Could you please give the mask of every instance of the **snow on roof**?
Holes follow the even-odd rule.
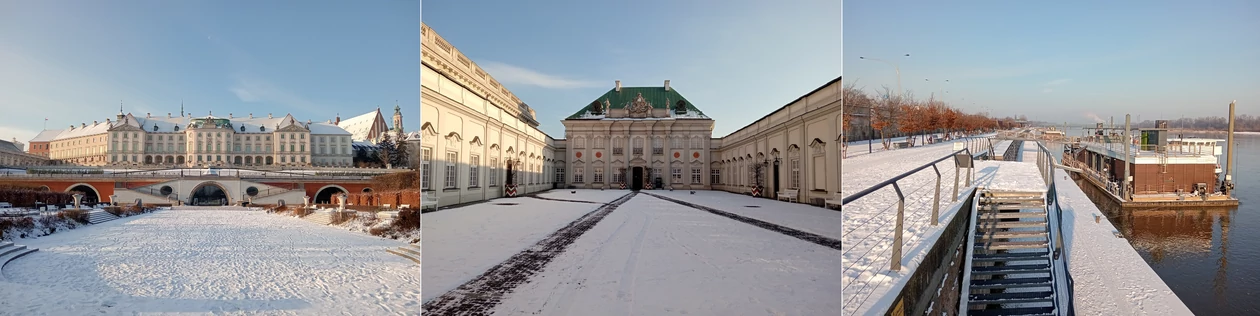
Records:
[[[59,134],[54,138],[55,140],[68,139],[93,135],[95,135],[107,132],[112,126],[117,126],[118,122],[99,122],[97,123],[88,125],[84,128],[82,125],[66,130]]]
[[[311,134],[324,135],[352,135],[351,133],[340,127],[336,125],[329,123],[315,122],[317,123],[312,123],[308,126]]]
[[[57,129],[59,130],[46,130],[42,131],[34,138],[29,141],[31,142],[46,142],[51,141],[56,138],[56,137],[65,130]]]
[[[5,152],[15,152],[20,153],[23,151],[17,147],[13,142],[8,141],[0,140],[0,151]]]
[[[340,121],[337,125],[352,134],[352,139],[359,140],[364,140],[372,138],[371,131],[378,118],[383,121],[383,118],[378,109],[355,117]]]

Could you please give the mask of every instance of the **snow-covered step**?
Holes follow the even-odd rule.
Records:
[[[326,212],[316,212],[303,217],[303,219],[311,222],[323,225],[328,225],[332,222],[331,218],[331,214]]]
[[[87,212],[88,220],[89,224],[97,224],[108,221],[119,219],[120,217],[114,215],[106,211],[102,210],[96,210]]]
[[[11,242],[0,243],[0,270],[11,261],[30,253],[37,251],[39,249],[31,248],[27,248],[26,246],[16,245]],[[0,280],[4,280],[3,273],[0,273]]]
[[[400,256],[401,256],[416,263],[417,264],[421,264],[421,261],[419,252],[410,250],[411,247],[400,247],[393,249],[386,249],[386,252]]]

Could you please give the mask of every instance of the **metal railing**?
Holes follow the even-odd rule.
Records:
[[[987,155],[987,153],[973,154],[970,143],[965,148],[955,151],[950,154],[891,178],[866,189],[842,198],[841,205],[846,205],[890,185],[893,187],[898,196],[897,207],[897,214],[894,233],[892,253],[890,263],[890,269],[896,271],[901,270],[905,206],[905,195],[897,181],[931,167],[936,174],[935,196],[933,202],[931,221],[932,226],[939,226],[940,193],[942,177],[937,164],[948,159],[957,157],[957,155],[964,154],[973,159]],[[958,201],[959,180],[961,169],[956,167],[954,180],[952,201]],[[974,172],[974,168],[969,168],[966,184],[967,188],[971,186]],[[968,163],[975,163],[969,159]]]
[[[1055,295],[1055,307],[1066,309],[1066,314],[1060,312],[1061,315],[1074,315],[1074,288],[1069,266],[1069,257],[1064,253],[1063,212],[1057,194],[1057,187],[1055,181],[1055,169],[1061,166],[1055,163],[1055,157],[1054,152],[1049,150],[1042,142],[1036,142],[1038,146],[1037,164],[1047,189],[1046,195],[1047,211],[1055,217],[1051,222],[1056,227],[1048,230],[1054,243],[1052,257],[1052,264],[1051,277],[1056,280],[1056,292],[1068,294],[1065,301],[1061,301],[1061,295]]]

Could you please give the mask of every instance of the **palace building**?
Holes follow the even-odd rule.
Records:
[[[244,166],[352,166],[352,134],[330,122],[299,121],[291,115],[258,117],[253,116],[239,117],[230,114],[226,117],[207,116],[197,117],[189,115],[158,117],[147,115],[139,117],[121,111],[114,119],[85,123],[62,130],[43,131],[32,141],[33,145],[46,146],[48,158],[63,163],[90,166],[169,166],[173,167]]]
[[[422,22],[421,174],[422,190],[435,193],[441,206],[478,201],[508,195],[508,187],[518,188],[512,193],[521,194],[555,188],[649,189],[654,188],[719,190],[770,197],[792,193],[798,202],[819,204],[839,193],[841,83],[838,77],[733,133],[720,138],[711,137],[716,122],[701,111],[703,100],[698,107],[665,80],[663,86],[623,87],[620,82],[560,122],[566,127],[563,140],[542,133],[533,110]]]

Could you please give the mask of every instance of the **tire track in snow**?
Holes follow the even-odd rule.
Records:
[[[422,305],[422,315],[489,315],[502,299],[520,285],[528,282],[530,277],[542,271],[548,263],[564,252],[567,247],[619,206],[635,196],[637,192],[632,192],[583,216],[549,235],[530,247],[454,289],[432,299]]]
[[[802,231],[788,227],[759,220],[695,204],[682,201],[651,193],[642,192],[644,194],[668,201],[708,212],[776,232],[792,237],[837,250],[842,250],[842,244],[840,240]]]

